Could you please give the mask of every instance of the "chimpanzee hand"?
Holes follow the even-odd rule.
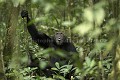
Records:
[[[27,17],[28,17],[28,11],[26,10],[22,10],[21,15],[22,18]]]

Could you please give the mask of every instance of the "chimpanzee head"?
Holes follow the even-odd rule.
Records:
[[[63,33],[61,32],[56,32],[54,36],[54,40],[57,45],[62,45],[66,40],[66,39]]]
[[[27,17],[28,17],[28,11],[24,10],[22,10],[21,15],[22,18]]]

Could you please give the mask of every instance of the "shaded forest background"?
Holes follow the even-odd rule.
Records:
[[[34,18],[33,22],[37,25],[37,29],[45,33],[50,36],[54,34],[57,31],[62,31],[74,44],[75,45],[78,52],[79,58],[80,59],[73,57],[70,59],[77,59],[75,63],[77,69],[75,74],[78,79],[81,80],[120,80],[120,10],[120,1],[118,0],[0,0],[0,80],[51,80],[55,80],[53,76],[53,78],[49,78],[38,76],[32,76],[30,73],[36,69],[34,68],[25,67],[29,61],[28,54],[28,53],[32,53],[36,57],[40,58],[44,56],[45,57],[47,57],[51,50],[52,49],[47,49],[45,50],[39,47],[38,46],[37,44],[32,41],[30,36],[26,28],[26,20],[22,19],[19,13],[23,10],[28,10],[29,12],[30,17]],[[40,60],[41,65],[40,66],[42,69],[45,65],[46,67],[46,62]],[[56,74],[59,79],[60,77],[60,80],[65,80],[64,76],[60,76]],[[63,54],[59,52],[60,56],[61,55]],[[74,80],[74,77],[70,79]],[[67,70],[67,68],[64,69]],[[57,66],[59,65],[58,63]]]

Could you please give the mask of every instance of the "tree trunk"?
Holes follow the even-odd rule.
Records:
[[[0,80],[6,80],[5,72],[4,65],[3,57],[2,48],[2,40],[0,36]]]
[[[15,42],[16,28],[18,25],[17,26],[18,20],[19,7],[14,7],[12,3],[10,2],[6,3],[9,5],[7,7],[9,8],[8,15],[7,29],[6,37],[5,44],[3,51],[3,56],[5,64],[6,69],[7,68],[12,57],[12,55],[14,52],[15,45],[14,47],[15,44],[13,43]]]
[[[114,59],[113,64],[113,68],[111,72],[108,77],[109,80],[119,80],[120,79],[119,75],[120,77],[120,67],[119,69],[120,61],[120,47],[119,43],[120,45],[119,39],[120,41],[119,37],[120,39],[120,31],[118,28],[117,30],[117,26],[116,29],[112,30],[114,31],[110,33],[112,34],[109,34],[115,37],[115,40],[112,51],[113,57],[113,61]],[[118,0],[110,0],[109,3],[110,8],[109,6],[109,8],[112,13],[112,18],[115,18],[116,20],[116,24],[118,24],[119,9],[119,3],[120,1]]]

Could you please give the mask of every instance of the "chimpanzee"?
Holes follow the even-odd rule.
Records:
[[[62,32],[56,32],[54,36],[52,37],[47,36],[45,33],[39,32],[38,31],[36,28],[36,27],[32,22],[31,24],[31,20],[29,16],[28,15],[28,11],[24,10],[21,12],[21,17],[24,18],[28,19],[27,20],[27,27],[28,31],[30,34],[32,38],[32,40],[36,42],[37,44],[45,49],[47,48],[51,48],[49,47],[56,49],[54,50],[59,49],[60,49],[70,53],[72,52],[73,53],[77,53],[75,46],[72,44]],[[50,63],[51,62],[53,64],[55,64],[55,62],[59,62],[60,58],[59,60],[59,57],[51,57]]]

